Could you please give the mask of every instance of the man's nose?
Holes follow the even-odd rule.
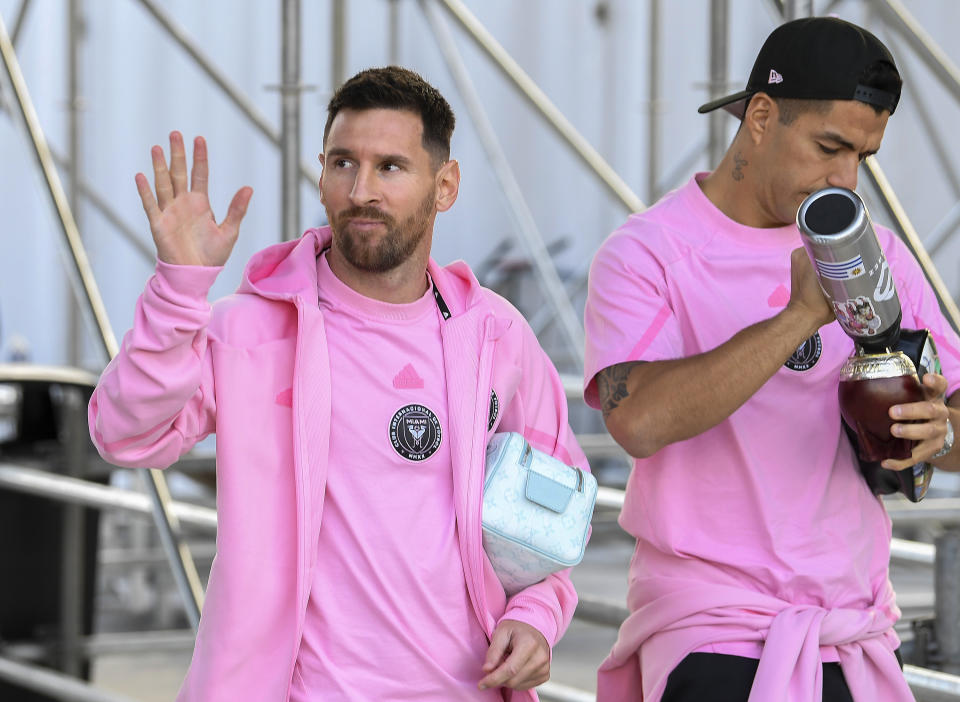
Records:
[[[851,190],[855,190],[858,180],[858,176],[860,161],[856,156],[851,154],[850,156],[839,159],[827,180],[828,185],[835,187],[843,187]]]
[[[360,167],[357,170],[353,186],[350,193],[350,199],[353,205],[361,205],[379,201],[379,190],[375,173],[371,168]]]

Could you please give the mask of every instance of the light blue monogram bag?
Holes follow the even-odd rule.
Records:
[[[597,493],[597,483],[594,476],[532,448],[520,433],[496,433],[487,446],[482,515],[483,547],[503,585],[508,596],[544,579],[551,573],[574,566],[582,560]]]

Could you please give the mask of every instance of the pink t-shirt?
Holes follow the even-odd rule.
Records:
[[[854,347],[837,323],[831,323],[799,347],[791,359],[729,418],[698,436],[668,445],[647,459],[636,460],[628,484],[620,524],[638,540],[631,568],[631,609],[647,606],[641,593],[661,592],[670,580],[758,592],[794,605],[865,610],[883,600],[890,587],[888,575],[890,519],[860,474],[851,445],[842,430],[837,397],[839,369]],[[598,408],[595,374],[618,362],[674,359],[712,350],[746,327],[776,315],[790,299],[790,251],[802,244],[796,226],[757,230],[731,221],[708,200],[696,181],[706,174],[701,174],[645,212],[634,215],[603,244],[592,265],[586,312],[585,399]],[[960,385],[960,341],[945,321],[916,261],[888,229],[876,229],[895,277],[906,328],[929,328],[934,333],[951,393]],[[672,634],[647,638],[641,657],[644,690],[652,689],[681,657],[694,649],[760,657],[761,647],[754,631],[709,630],[671,621]],[[838,660],[834,647],[822,647],[822,660]],[[891,604],[887,613],[894,620],[900,615]]]
[[[328,475],[317,561],[291,693],[292,702],[352,700],[502,700],[498,690],[477,691],[488,643],[468,598],[456,532],[439,309],[431,291],[410,304],[389,304],[366,298],[345,285],[331,272],[324,253],[318,260],[318,285],[329,350],[333,401]]]

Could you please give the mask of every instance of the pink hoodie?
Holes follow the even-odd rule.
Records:
[[[269,247],[252,257],[237,293],[210,306],[205,298],[220,269],[159,263],[138,303],[133,329],[124,337],[121,351],[106,368],[88,406],[91,435],[102,456],[119,466],[168,467],[208,434],[217,433],[217,555],[212,568],[192,662],[178,698],[183,701],[287,700],[315,563],[323,510],[331,398],[324,321],[317,303],[316,255],[330,244],[329,228],[308,230],[301,239]],[[552,647],[568,627],[578,600],[566,570],[508,599],[482,550],[480,518],[488,410],[494,379],[501,397],[501,431],[520,431],[537,448],[586,470],[587,462],[567,423],[567,407],[559,376],[521,315],[508,302],[480,286],[463,261],[441,268],[431,260],[428,271],[453,315],[442,327],[457,519],[466,583],[475,614],[489,636],[503,618],[525,622],[540,630]],[[506,700],[536,700],[535,692],[505,692]],[[358,622],[358,627],[375,627],[377,622]]]

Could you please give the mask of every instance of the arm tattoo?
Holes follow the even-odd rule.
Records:
[[[744,178],[743,167],[748,165],[748,161],[742,157],[741,153],[738,150],[734,155],[735,166],[733,170],[732,176],[734,180],[739,182]]]
[[[627,387],[627,378],[634,367],[641,363],[637,361],[621,363],[607,367],[597,374],[597,384],[602,413],[605,420],[629,394]]]

